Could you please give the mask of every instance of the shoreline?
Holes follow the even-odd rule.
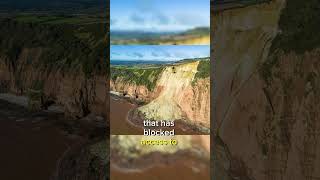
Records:
[[[29,98],[26,96],[21,95],[21,96],[10,93],[0,93],[0,100],[5,101],[11,104],[17,105],[27,109],[29,108]],[[43,109],[39,110],[39,112],[44,111],[44,112],[61,113],[59,114],[64,113],[64,108],[61,106],[57,104],[53,104],[49,106],[48,105],[47,109]]]
[[[5,179],[30,179],[36,172],[38,176],[33,178],[36,180],[41,179],[47,179],[51,178],[56,168],[56,164],[65,151],[83,138],[79,136],[67,134],[68,129],[67,125],[64,125],[64,119],[63,114],[46,112],[42,111],[36,112],[31,112],[26,108],[18,104],[7,101],[1,98],[0,103],[1,108],[0,113],[1,132],[5,135],[0,137],[1,157],[5,166],[4,168],[9,170],[1,175]],[[31,166],[27,166],[30,161],[36,162]],[[19,174],[13,174],[9,172],[19,171]],[[16,164],[19,160],[24,159],[20,163]]]
[[[16,179],[31,178],[37,171],[39,176],[34,178],[35,180],[42,179],[61,179],[64,172],[68,172],[68,175],[74,175],[69,173],[69,169],[65,170],[61,167],[67,166],[68,159],[72,158],[84,160],[92,154],[81,154],[81,149],[76,147],[87,148],[91,145],[104,141],[107,134],[106,126],[99,125],[105,121],[95,117],[88,116],[81,119],[75,120],[65,117],[63,113],[50,110],[31,111],[15,101],[9,101],[1,97],[11,97],[28,100],[25,96],[5,95],[1,94],[0,103],[0,116],[1,130],[6,136],[0,137],[2,158],[9,171],[2,175],[8,179]],[[22,163],[17,164],[13,163],[20,159],[25,159]],[[22,173],[16,174],[9,173],[13,169]],[[37,162],[31,166],[26,165],[31,161]],[[71,169],[70,172],[74,173]]]
[[[175,126],[173,127],[148,127],[148,129],[157,129],[170,130],[175,129],[176,133],[176,135],[210,135],[210,131],[207,130],[207,127],[205,132],[204,130],[203,132],[204,127],[201,127],[197,125],[189,123],[187,123],[187,121],[180,119],[176,120],[174,120]],[[128,123],[138,128],[144,129],[143,121],[149,119],[144,118],[140,111],[139,112],[137,108],[130,110],[127,116],[127,119]]]
[[[132,105],[137,106],[129,111],[126,116],[126,121],[129,125],[139,129],[142,131],[137,131],[135,135],[139,135],[144,132],[143,131],[144,127],[143,125],[143,121],[149,119],[144,118],[142,114],[137,109],[142,105],[140,104],[144,104],[147,102],[138,102],[133,98],[126,96],[121,96],[119,92],[111,91],[110,90],[110,95],[113,100],[118,101],[122,101],[128,103]],[[175,123],[175,127],[147,127],[150,129],[157,129],[170,130],[175,129],[176,135],[210,135],[210,128],[209,128],[199,125],[191,123],[189,121],[181,119],[174,120]],[[128,134],[125,132],[123,132],[119,134]]]
[[[19,96],[14,94],[8,93],[0,93],[0,100],[6,101],[6,102],[17,105],[22,106],[26,108],[28,107],[28,101],[29,101],[28,97],[24,96]]]

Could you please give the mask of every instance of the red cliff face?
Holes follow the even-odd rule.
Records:
[[[179,99],[178,98],[179,105],[186,116],[188,120],[189,120],[193,123],[195,123],[207,128],[211,127],[210,126],[210,78],[206,78],[204,79],[198,79],[195,85],[188,86],[186,90],[181,92],[181,95]]]
[[[316,179],[320,174],[318,166],[320,162],[319,129],[319,112],[319,63],[320,51],[316,48],[298,54],[291,50],[285,52],[277,49],[273,52],[269,49],[275,37],[279,31],[278,24],[282,8],[287,4],[281,0],[275,0],[270,3],[262,4],[244,8],[224,11],[217,14],[214,18],[215,28],[214,59],[218,60],[216,64],[216,87],[215,91],[217,106],[215,120],[215,142],[213,155],[216,159],[214,166],[214,177],[217,179],[292,180]]]
[[[134,99],[142,100],[147,103],[143,106],[139,107],[138,110],[144,114],[146,119],[161,120],[183,120],[188,123],[202,127],[207,131],[210,127],[210,77],[195,79],[195,75],[198,71],[197,68],[199,64],[199,61],[195,61],[172,66],[173,65],[167,65],[161,73],[155,83],[156,84],[154,90],[149,90],[145,85],[137,85],[131,82],[126,82],[119,76],[114,83],[114,81],[110,81],[110,90],[130,97]]]
[[[153,99],[157,97],[161,91],[161,89],[160,87],[156,87],[154,90],[150,91],[146,86],[142,85],[136,85],[136,84],[124,81],[122,78],[117,78],[116,81],[114,81],[110,80],[110,91],[116,92],[119,93],[120,96],[125,96],[129,97],[133,99],[140,100],[145,102],[149,102]]]
[[[42,48],[38,48],[34,49],[24,49],[21,53],[16,61],[18,63],[13,66],[9,63],[5,63],[6,58],[1,56],[2,60],[0,63],[0,81],[6,84],[6,90],[11,93],[28,96],[30,91],[35,91],[40,93],[42,97],[42,104],[50,103],[55,103],[64,107],[66,115],[74,117],[80,117],[85,116],[90,113],[105,116],[106,108],[105,102],[107,93],[107,88],[106,77],[102,75],[94,75],[91,77],[86,77],[84,73],[79,69],[64,71],[62,69],[49,69],[44,67],[38,66],[38,62],[41,61],[40,56],[42,52]]]

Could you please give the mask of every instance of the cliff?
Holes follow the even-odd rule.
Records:
[[[213,154],[215,160],[213,173],[216,179],[232,179],[287,180],[315,179],[319,177],[319,172],[316,168],[320,161],[318,124],[319,110],[318,92],[319,84],[318,77],[319,55],[319,26],[311,22],[319,22],[319,12],[311,7],[320,7],[317,1],[302,2],[294,0],[275,0],[268,3],[264,3],[237,9],[226,10],[214,14],[214,31],[213,56],[217,61],[215,69],[216,76],[215,83],[215,94],[214,98],[217,103],[214,115],[215,123],[214,150]]]
[[[104,116],[106,111],[105,102],[107,88],[106,79],[106,70],[105,56],[101,48],[104,41],[102,37],[88,30],[91,35],[88,39],[81,37],[79,38],[80,29],[88,28],[81,25],[55,24],[38,23],[34,21],[30,22],[22,17],[8,19],[0,19],[1,40],[0,63],[0,84],[2,93],[12,93],[18,95],[27,96],[29,100],[29,107],[32,109],[45,109],[54,104],[62,106],[66,115],[76,118],[82,117],[92,113],[99,115]],[[98,24],[95,31],[99,31]]]
[[[125,96],[128,96],[135,99],[143,101],[148,102],[156,97],[160,90],[156,85],[156,83],[162,72],[164,68],[160,67],[131,67],[133,68],[125,67],[115,67],[111,66],[111,70],[110,89],[112,91],[118,92]]]
[[[176,66],[169,66],[164,69],[161,76],[157,82],[157,87],[162,90],[158,97],[146,105],[138,109],[141,111],[147,119],[162,120],[170,120],[183,119],[188,120],[194,123],[200,124],[207,127],[210,127],[210,110],[209,77],[204,79],[196,80],[194,86],[192,83],[195,77],[199,65],[199,61],[178,65]]]
[[[188,123],[203,127],[208,130],[210,126],[210,86],[209,69],[210,63],[209,58],[205,60],[199,61],[182,62],[170,65],[167,65],[155,68],[134,68],[134,70],[129,68],[118,70],[129,76],[117,74],[111,82],[110,87],[111,91],[121,92],[125,92],[125,95],[133,98],[142,100],[147,103],[143,106],[139,107],[137,111],[141,112],[146,119],[161,120],[182,120]],[[133,71],[132,76],[127,71]]]

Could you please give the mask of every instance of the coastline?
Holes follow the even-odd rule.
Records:
[[[180,119],[176,120],[174,120],[175,124],[175,126],[173,127],[148,127],[148,129],[157,129],[170,130],[175,129],[176,135],[208,135],[211,133],[209,132],[201,131],[201,127],[198,126],[190,123],[188,123],[184,120]],[[130,111],[127,116],[127,121],[132,125],[139,128],[144,129],[143,121],[149,119],[144,118],[143,114],[136,108],[131,110]]]
[[[1,99],[0,102],[0,122],[1,128],[0,143],[1,149],[0,158],[2,161],[2,165],[1,169],[7,169],[0,175],[4,179],[28,179],[32,178],[35,180],[50,179],[55,171],[56,165],[62,155],[78,141],[80,141],[84,138],[76,135],[67,135],[69,127],[64,127],[63,123],[64,119],[63,114],[39,111],[41,112],[31,112],[26,108],[20,105]],[[30,162],[38,162],[31,165]],[[33,176],[37,173],[37,177]],[[11,173],[13,172],[20,172],[18,173]]]
[[[146,104],[146,102],[142,102],[142,101],[137,102],[135,99],[128,96],[122,96],[121,93],[117,92],[112,92],[110,91],[111,98],[116,101],[123,101],[131,104],[135,106],[134,107],[128,111],[125,121],[131,126],[137,128],[141,129],[136,131],[134,134],[139,135],[143,133],[144,126],[143,123],[144,120],[148,120],[143,115],[138,109],[141,105],[142,104]],[[176,126],[172,127],[147,127],[150,129],[157,129],[170,130],[175,129],[176,135],[210,135],[210,128],[205,127],[197,124],[192,123],[192,122],[185,119],[177,119],[179,120],[174,120]],[[120,133],[115,133],[118,134],[129,134],[126,132],[122,132]]]
[[[77,174],[76,168],[82,168],[80,172],[84,172],[89,169],[90,162],[96,161],[100,162],[94,166],[99,170],[106,167],[103,163],[108,161],[97,156],[95,152],[102,152],[104,151],[96,147],[92,153],[87,150],[83,153],[82,149],[87,149],[101,142],[104,142],[107,135],[107,130],[103,119],[92,114],[77,120],[66,117],[64,113],[50,106],[47,110],[31,111],[28,108],[28,98],[24,96],[18,96],[11,94],[0,94],[0,114],[1,134],[4,136],[0,136],[1,154],[1,158],[4,162],[5,168],[9,171],[1,175],[9,179],[28,179],[33,177],[35,180],[39,179],[60,179]],[[88,166],[77,167],[71,166],[67,168],[62,168],[71,165],[67,162],[77,160]],[[106,175],[106,171],[97,173],[87,172],[90,176],[95,174]],[[20,174],[13,174],[9,172],[20,171]],[[38,162],[28,167],[31,161]],[[34,174],[38,174],[38,177],[34,177]],[[21,163],[16,164],[17,161],[21,161]]]

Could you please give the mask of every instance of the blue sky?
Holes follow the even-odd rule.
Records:
[[[196,46],[188,45],[167,45],[169,46],[161,45],[162,46],[154,45],[112,45],[110,50],[111,60],[128,60],[126,61],[133,60],[147,60],[170,61],[175,61],[184,59],[188,58],[192,58],[209,57],[210,55],[210,46],[204,45],[194,45]]]
[[[182,31],[193,28],[197,27],[210,26],[210,0],[110,0],[110,8],[111,30],[116,30],[147,31],[151,32],[176,31]]]

